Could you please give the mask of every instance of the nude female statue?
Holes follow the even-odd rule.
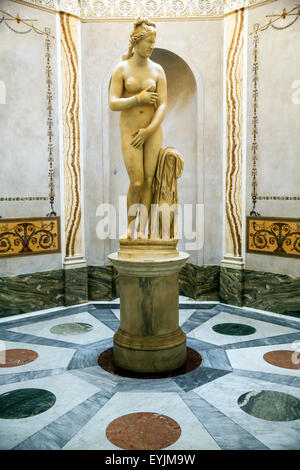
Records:
[[[162,141],[162,131],[161,124],[166,112],[167,100],[167,87],[165,73],[160,65],[150,60],[156,37],[155,25],[146,19],[140,19],[135,22],[133,31],[130,36],[130,42],[128,52],[116,67],[113,73],[110,87],[109,100],[110,108],[114,111],[121,111],[120,118],[121,141],[123,155],[130,182],[127,198],[127,207],[128,227],[125,233],[121,238],[129,239],[134,237],[135,223],[137,212],[137,204],[141,204],[140,209],[139,225],[137,231],[137,238],[147,238],[145,231],[150,209],[152,196],[152,185]]]

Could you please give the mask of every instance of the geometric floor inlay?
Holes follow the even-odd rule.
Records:
[[[159,373],[135,373],[116,368],[113,363],[113,336],[120,325],[120,302],[104,302],[70,307],[38,313],[27,318],[17,316],[0,319],[0,450],[105,450],[114,452],[144,449],[169,451],[188,450],[300,450],[300,354],[297,346],[300,342],[300,319],[210,302],[181,303],[179,310],[179,321],[187,337],[187,361],[180,369]]]
[[[0,395],[0,419],[18,419],[30,417],[45,412],[55,404],[56,399],[55,395],[47,390],[28,388],[23,389],[13,390]]]
[[[108,372],[118,376],[131,378],[142,379],[156,379],[176,377],[177,376],[186,374],[194,370],[201,365],[202,359],[199,353],[191,348],[187,347],[187,358],[185,363],[179,368],[163,372],[136,372],[122,369],[114,364],[113,359],[113,347],[106,350],[100,355],[98,359],[98,363],[100,367]]]
[[[80,335],[88,332],[92,330],[93,326],[89,324],[85,323],[81,323],[77,322],[78,323],[66,323],[60,324],[53,326],[50,330],[51,333],[59,335]]]
[[[161,414],[148,412],[137,412],[128,414],[120,417],[112,421],[106,428],[106,435],[110,442],[119,447],[126,450],[157,450],[162,449],[171,445],[179,439],[181,433],[181,429],[178,423],[173,419],[167,416]]]
[[[270,351],[264,354],[263,359],[270,364],[279,367],[289,369],[293,369],[300,370],[300,364],[299,355],[297,352],[288,350],[273,350],[275,351]]]
[[[257,418],[270,421],[292,421],[300,419],[300,401],[298,398],[288,394],[271,390],[264,390],[260,391],[254,391],[248,392],[240,396],[238,400],[238,404],[243,411],[248,414]]]
[[[236,323],[221,323],[223,324],[218,324],[213,326],[212,329],[219,334],[237,336],[241,336],[250,335],[256,332],[255,328],[249,325],[242,324]]]
[[[37,359],[38,353],[35,351],[27,349],[23,349],[11,349],[0,351],[0,367],[2,368],[11,367],[15,367],[27,364]]]

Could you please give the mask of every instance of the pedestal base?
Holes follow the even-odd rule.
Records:
[[[169,371],[180,367],[186,362],[186,340],[184,337],[184,343],[173,348],[162,350],[146,350],[128,349],[122,346],[119,346],[114,338],[114,342],[113,359],[115,364],[123,369],[138,372],[160,372]]]
[[[120,256],[120,252],[108,256],[120,274],[120,327],[114,336],[114,363],[121,368],[138,372],[160,372],[175,369],[183,365],[186,359],[186,336],[179,326],[178,281],[178,273],[189,257],[187,253],[179,253],[173,258],[135,259]]]

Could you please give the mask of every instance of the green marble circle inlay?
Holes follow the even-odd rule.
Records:
[[[24,388],[26,389],[13,390],[0,395],[0,418],[5,419],[18,419],[30,417],[44,412],[53,406],[56,401],[56,398],[54,394],[44,389]]]
[[[213,330],[219,334],[237,336],[243,336],[250,335],[256,332],[255,328],[249,325],[242,324],[236,323],[223,323],[221,324],[217,324],[212,327]]]
[[[238,404],[243,411],[252,416],[269,421],[291,421],[300,419],[300,401],[298,398],[291,395],[280,392],[267,390],[255,391],[248,392],[240,396],[238,400]]]
[[[50,330],[50,332],[59,335],[78,335],[86,333],[92,330],[93,326],[89,324],[85,323],[63,323],[65,324],[60,324],[53,326]]]

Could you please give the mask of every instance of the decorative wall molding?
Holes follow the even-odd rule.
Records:
[[[0,224],[0,257],[32,255],[37,254],[52,253],[56,253],[60,252],[60,217],[46,217],[42,218],[30,217],[32,218],[1,219]]]
[[[170,19],[177,20],[181,19],[222,18],[227,14],[243,8],[258,6],[278,0],[79,0],[23,0],[23,3],[40,8],[44,8],[51,11],[68,13],[74,15],[83,20],[131,20],[139,16],[148,16],[155,20],[164,19]]]
[[[27,201],[48,200],[48,197],[44,196],[36,197],[24,196],[26,197],[0,197],[0,202],[6,202]]]
[[[300,258],[300,219],[288,218],[264,217],[247,217],[247,252],[264,254],[276,256],[293,257]]]

